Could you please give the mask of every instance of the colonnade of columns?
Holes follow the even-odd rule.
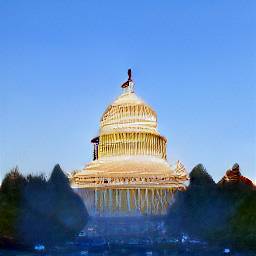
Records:
[[[86,205],[88,211],[90,215],[95,216],[112,216],[118,215],[122,216],[137,215],[163,215],[167,213],[168,208],[172,201],[173,197],[173,190],[167,189],[150,189],[146,188],[144,189],[101,189],[97,190],[89,189],[80,189],[78,192],[83,199]]]
[[[140,133],[132,132],[130,133],[118,133],[108,134],[100,136],[99,148],[98,149],[99,158],[108,156],[125,155],[147,155],[158,156],[166,160],[166,140],[163,136],[147,133]]]

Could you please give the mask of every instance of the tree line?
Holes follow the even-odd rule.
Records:
[[[212,244],[230,246],[234,248],[245,249],[256,249],[256,190],[254,185],[247,179],[240,175],[240,171],[228,171],[229,179],[223,179],[216,184],[212,178],[205,169],[202,164],[198,164],[190,173],[190,183],[186,191],[182,192],[178,192],[175,196],[175,203],[170,207],[166,220],[170,235],[176,235],[182,232],[207,241]],[[236,174],[237,178],[232,180]]]
[[[48,180],[42,175],[33,176],[29,175],[25,177],[15,168],[7,174],[2,182],[0,190],[0,246],[12,248],[19,247],[30,247],[36,244],[41,244],[48,245],[61,243],[73,238],[85,225],[88,218],[88,213],[81,199],[72,189],[69,184],[69,180],[63,172],[59,165],[56,165],[53,170]]]

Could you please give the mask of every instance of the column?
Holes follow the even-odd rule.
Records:
[[[130,189],[127,189],[126,194],[127,192],[127,203],[128,211],[130,212],[131,211],[130,202]]]

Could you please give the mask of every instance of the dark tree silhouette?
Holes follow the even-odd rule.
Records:
[[[8,238],[21,244],[31,246],[37,243],[41,243],[49,245],[60,243],[73,238],[85,226],[88,216],[87,211],[81,199],[71,188],[68,180],[58,164],[53,169],[49,182],[42,175],[36,176],[29,175],[26,179],[15,169],[8,174],[3,181],[0,194],[0,238]]]
[[[197,186],[201,188],[209,188],[209,186],[214,187],[216,186],[216,184],[213,179],[208,173],[202,164],[199,164],[193,168],[189,176],[190,176],[190,187],[194,187]]]
[[[20,213],[21,203],[22,192],[24,188],[26,181],[24,177],[20,174],[18,168],[16,167],[7,174],[3,180],[1,185],[0,194],[0,236],[8,238],[12,236],[16,231],[17,219]]]
[[[212,178],[205,169],[202,164],[198,164],[190,173],[190,183],[186,191],[176,193],[174,204],[170,207],[168,215],[166,219],[170,234],[178,234],[185,232],[189,234],[216,244],[218,243],[242,248],[255,248],[256,244],[256,222],[255,187],[242,182],[223,182],[216,185]]]

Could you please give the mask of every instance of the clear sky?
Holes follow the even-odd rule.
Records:
[[[8,170],[17,165],[23,173],[49,173],[56,162],[66,171],[83,167],[92,157],[92,147],[89,140],[97,134],[101,115],[105,109],[121,92],[120,86],[127,78],[127,70],[130,66],[133,70],[137,94],[153,107],[158,114],[160,132],[168,138],[168,159],[172,163],[180,159],[189,170],[198,163],[203,163],[216,181],[236,162],[240,164],[243,174],[256,180],[256,102],[256,63],[256,1],[225,0],[207,1],[183,1],[177,0],[167,1],[96,1],[72,0],[17,1],[0,1],[0,161],[1,179]]]

